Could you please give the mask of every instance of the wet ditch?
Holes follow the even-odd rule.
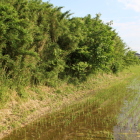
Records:
[[[95,95],[90,94],[84,101],[76,103],[77,104],[65,107],[62,111],[51,113],[53,114],[43,116],[43,117],[27,126],[19,130],[15,130],[12,134],[2,140],[107,140],[111,139],[118,140],[140,140],[140,78],[137,78],[132,81],[131,84],[120,83],[109,88],[101,91]]]

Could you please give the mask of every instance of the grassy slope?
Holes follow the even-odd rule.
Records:
[[[132,79],[138,75],[139,75],[139,72],[140,66],[135,66],[137,67],[132,67],[129,69],[125,70],[117,75],[105,74],[100,74],[92,76],[85,82],[80,85],[76,86],[72,85],[68,85],[64,83],[54,89],[55,88],[51,88],[42,86],[32,88],[28,87],[24,90],[26,97],[21,99],[17,94],[17,93],[13,91],[10,91],[6,94],[12,94],[12,98],[11,96],[6,104],[1,103],[0,116],[0,138],[1,138],[9,133],[14,129],[19,127],[24,126],[34,120],[47,113],[61,109],[65,105],[71,104],[87,96],[91,93],[94,95],[99,91],[104,89],[109,88],[115,84],[122,82],[126,82]]]

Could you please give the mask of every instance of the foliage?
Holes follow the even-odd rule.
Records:
[[[41,84],[54,86],[61,80],[76,81],[81,82],[86,80],[89,75],[94,73],[97,71],[102,70],[105,72],[111,72],[116,73],[128,66],[136,64],[139,64],[139,60],[134,54],[136,53],[127,48],[126,45],[111,26],[112,22],[108,23],[104,23],[100,18],[101,14],[96,14],[95,18],[92,18],[90,14],[82,18],[80,17],[76,17],[70,18],[71,13],[69,11],[61,12],[62,7],[55,7],[48,2],[43,2],[40,0],[2,0],[0,7],[0,73],[1,71],[0,83],[2,87],[6,85],[10,88],[15,88],[18,92],[20,88],[29,85],[37,85]]]

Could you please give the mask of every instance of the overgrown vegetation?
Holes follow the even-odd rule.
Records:
[[[126,70],[126,69],[121,72],[116,76],[112,74],[103,74],[102,76],[98,75],[96,78],[89,80],[89,86],[87,82],[86,84],[81,83],[77,91],[72,91],[74,93],[70,93],[71,91],[66,91],[68,87],[60,88],[64,91],[57,90],[58,94],[54,94],[55,101],[51,100],[50,104],[52,104],[51,109],[53,111],[51,114],[48,112],[37,120],[29,124],[28,126],[18,129],[24,117],[32,112],[37,113],[34,112],[36,107],[33,105],[28,105],[28,109],[24,106],[21,107],[17,105],[14,107],[13,114],[6,117],[3,121],[7,123],[1,123],[0,130],[4,130],[10,126],[15,129],[11,134],[3,139],[1,140],[6,140],[25,139],[29,140],[36,139],[41,139],[54,140],[58,139],[62,140],[66,138],[78,140],[97,139],[113,139],[111,140],[120,139],[125,140],[132,139],[137,139],[140,134],[140,112],[139,104],[140,102],[140,81],[139,70],[140,66],[136,66]],[[84,94],[90,92],[91,94],[75,101],[70,103],[69,105],[66,99],[73,100],[69,95],[72,94],[74,98],[82,92],[84,92]],[[13,119],[14,113],[22,118],[16,118],[17,121],[12,121]],[[62,98],[58,97],[64,97],[66,92],[68,94],[64,102]],[[63,104],[62,111],[61,108],[58,112],[56,105],[60,108]],[[67,103],[66,104],[65,108],[63,103]],[[90,91],[94,88],[95,91]]]
[[[55,7],[48,2],[43,2],[40,0],[1,0],[0,7],[0,80],[0,84],[1,88],[0,93],[0,100],[7,100],[9,97],[2,95],[9,90],[16,90],[19,96],[24,97],[26,96],[24,89],[25,86],[44,85],[51,86],[55,86],[58,82],[63,81],[74,83],[85,81],[89,75],[94,73],[98,71],[103,71],[109,73],[116,73],[127,67],[131,65],[139,64],[139,60],[134,54],[136,53],[128,49],[123,41],[118,35],[116,31],[111,27],[111,23],[104,23],[100,18],[100,14],[98,14],[93,18],[89,15],[82,17],[76,17],[70,18],[71,13],[69,11],[61,12],[62,7]]]

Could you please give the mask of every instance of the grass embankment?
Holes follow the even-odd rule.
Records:
[[[13,130],[18,128],[24,126],[34,120],[47,113],[51,113],[53,111],[60,110],[65,105],[72,104],[80,100],[92,93],[93,97],[98,91],[112,87],[112,86],[121,82],[126,83],[130,80],[140,74],[139,73],[140,66],[135,66],[123,71],[117,75],[105,74],[99,74],[95,76],[91,77],[85,82],[77,86],[64,84],[55,88],[53,88],[42,86],[32,88],[28,87],[23,91],[27,93],[28,97],[20,98],[17,94],[17,93],[13,91],[9,91],[6,95],[10,94],[12,95],[9,99],[7,103],[1,103],[0,116],[0,139],[8,134]]]

